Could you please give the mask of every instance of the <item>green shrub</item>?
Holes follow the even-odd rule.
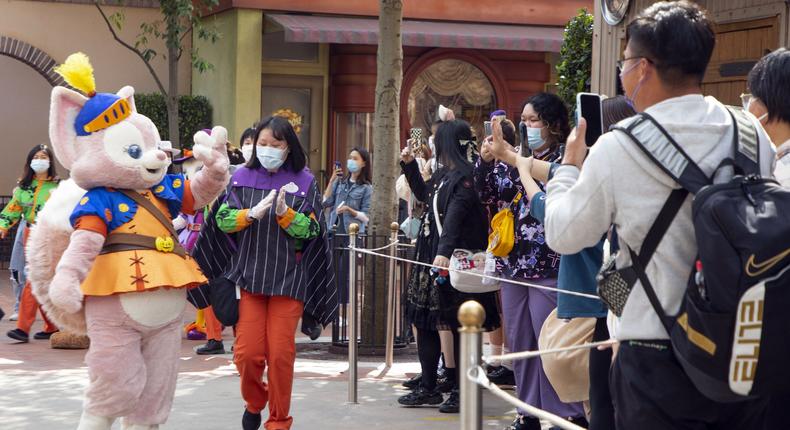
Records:
[[[571,124],[575,123],[575,114],[576,94],[580,92],[589,92],[591,84],[592,52],[594,17],[586,9],[581,9],[577,15],[569,21],[565,28],[564,39],[560,53],[560,59],[557,66],[558,82],[558,96],[569,106]]]
[[[212,109],[208,100],[203,96],[179,96],[179,123],[180,143],[183,148],[191,148],[193,144],[192,137],[199,130],[212,127]],[[158,129],[162,140],[169,140],[166,103],[163,95],[158,93],[150,94],[136,94],[134,98],[137,109],[139,113],[148,117],[152,120]]]

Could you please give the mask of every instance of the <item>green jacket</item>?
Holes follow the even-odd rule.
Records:
[[[58,180],[52,180],[40,181],[37,179],[33,179],[29,186],[19,186],[14,189],[12,198],[0,214],[0,229],[5,230],[9,230],[20,221],[23,216],[29,225],[34,225],[37,214],[41,210],[53,191],[58,185]]]

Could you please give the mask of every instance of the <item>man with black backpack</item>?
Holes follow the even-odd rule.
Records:
[[[620,77],[626,96],[641,115],[617,124],[620,130],[604,134],[585,156],[584,120],[569,140],[563,163],[548,186],[546,213],[546,238],[551,248],[562,254],[572,254],[595,244],[612,225],[616,226],[621,250],[614,265],[604,268],[599,276],[599,292],[611,311],[620,317],[617,332],[620,345],[610,377],[618,429],[762,429],[767,399],[759,396],[718,398],[707,382],[721,382],[690,365],[674,339],[681,336],[701,356],[712,358],[733,347],[731,331],[723,335],[727,342],[706,337],[705,324],[718,322],[712,313],[696,320],[698,314],[688,309],[687,286],[691,272],[701,288],[694,293],[707,303],[721,299],[705,288],[704,274],[714,279],[715,273],[704,271],[699,256],[691,204],[697,212],[695,196],[715,179],[733,177],[735,172],[771,175],[774,153],[766,134],[752,116],[731,110],[712,98],[702,96],[701,83],[715,44],[715,36],[705,12],[692,2],[660,2],[645,9],[627,28],[627,44],[620,62]],[[741,189],[748,190],[752,183],[743,179]]]

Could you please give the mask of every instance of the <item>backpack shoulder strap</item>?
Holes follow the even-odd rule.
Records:
[[[737,174],[746,175],[760,175],[759,138],[758,132],[754,124],[746,112],[741,109],[730,106],[726,106],[728,111],[733,120],[734,129],[733,140],[733,154],[732,163],[735,166]]]
[[[703,187],[711,183],[710,179],[685,152],[666,130],[649,114],[643,112],[638,114],[631,120],[626,122],[624,126],[616,125],[611,128],[625,134],[661,169],[674,180],[691,193],[695,194]]]

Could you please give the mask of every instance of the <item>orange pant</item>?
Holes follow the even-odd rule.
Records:
[[[303,303],[289,297],[254,295],[243,290],[239,304],[239,319],[236,327],[236,338],[234,352],[234,361],[241,378],[241,393],[249,412],[258,413],[269,404],[269,417],[265,424],[266,430],[289,430],[294,419],[289,415],[296,352],[295,343],[295,331],[303,310]],[[262,381],[263,373],[268,365],[267,378],[268,384]]]
[[[206,335],[208,340],[213,340],[222,341],[222,330],[223,328],[221,324],[214,314],[211,306],[204,309],[204,314],[206,329]]]
[[[32,291],[29,281],[24,286],[20,302],[18,314],[17,328],[22,330],[29,334],[36,317],[36,310],[39,309],[44,321],[44,332],[50,333],[58,330],[56,326],[49,321],[44,311],[40,306],[32,293]]]

